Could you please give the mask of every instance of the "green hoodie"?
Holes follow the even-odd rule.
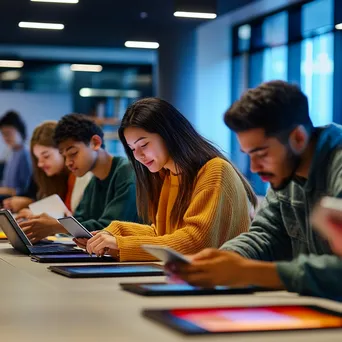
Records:
[[[121,157],[113,157],[112,164],[110,172],[106,179],[100,180],[94,176],[84,191],[83,197],[75,211],[74,217],[90,231],[101,230],[108,226],[114,220],[134,222],[139,222],[136,207],[136,195],[134,171],[127,160]]]

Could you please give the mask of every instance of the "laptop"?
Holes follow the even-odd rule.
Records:
[[[82,250],[74,248],[74,246],[70,245],[57,244],[53,243],[46,243],[40,242],[34,245],[30,241],[26,235],[19,226],[13,216],[9,210],[0,210],[0,228],[6,235],[13,248],[18,251],[27,255],[44,254],[84,253]]]

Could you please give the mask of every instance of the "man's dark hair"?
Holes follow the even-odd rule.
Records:
[[[297,126],[302,125],[307,129],[310,135],[313,128],[312,122],[309,116],[308,101],[306,95],[295,85],[279,80],[272,81],[263,83],[257,87],[246,91],[239,100],[236,101],[227,111],[224,116],[224,121],[227,126],[235,132],[240,132],[258,128],[264,128],[266,136],[275,136],[287,131],[288,133]]]
[[[104,135],[102,129],[97,125],[88,117],[86,115],[78,114],[70,114],[62,117],[58,123],[54,135],[54,141],[57,146],[68,139],[71,139],[77,142],[82,142],[89,146],[91,138],[95,135],[101,136],[102,141],[101,147],[105,148],[104,141],[103,143]]]
[[[0,120],[0,128],[6,126],[10,126],[16,129],[20,134],[23,140],[27,139],[26,138],[26,126],[24,122],[18,113],[14,111],[7,111]]]

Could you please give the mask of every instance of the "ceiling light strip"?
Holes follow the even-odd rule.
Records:
[[[139,48],[154,49],[158,49],[159,47],[159,43],[155,42],[136,41],[135,41],[126,41],[125,44],[126,47],[131,48]]]
[[[37,29],[41,29],[58,30],[62,30],[64,29],[64,25],[59,23],[51,23],[33,22],[25,22],[23,21],[18,24],[18,26],[22,28]]]
[[[80,1],[78,0],[29,0],[32,2],[38,2],[49,3],[53,3],[70,4],[76,4]]]
[[[191,18],[206,19],[214,19],[218,16],[214,13],[211,13],[195,12],[175,11],[177,12],[174,12],[174,16],[179,17]]]
[[[81,64],[73,64],[70,66],[70,70],[72,71],[89,72],[101,72],[103,69],[104,68],[100,65]]]
[[[24,66],[24,62],[23,61],[9,60],[0,60],[0,67],[5,68],[22,68]]]

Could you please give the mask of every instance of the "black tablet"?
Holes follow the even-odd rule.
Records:
[[[76,262],[115,262],[118,261],[114,258],[110,256],[96,257],[96,255],[91,256],[88,254],[84,253],[74,254],[76,253],[70,254],[50,254],[32,255],[31,258],[32,261],[42,263],[53,263]]]
[[[245,287],[237,288],[221,286],[218,286],[214,288],[205,288],[195,287],[188,284],[180,284],[158,283],[121,283],[120,286],[126,291],[145,296],[161,296],[200,295],[212,295],[235,294],[246,294],[255,292],[255,287]]]
[[[113,265],[81,265],[59,266],[52,266],[48,267],[48,269],[59,274],[72,278],[82,278],[105,277],[125,277],[148,276],[163,276],[164,272],[162,266],[155,264],[117,264]]]
[[[142,314],[146,317],[182,333],[190,335],[197,334],[211,334],[226,333],[280,331],[303,330],[334,328],[342,328],[342,313],[333,311],[317,306],[287,305],[277,305],[275,306],[257,306],[223,307],[199,308],[187,308],[156,310],[152,309],[143,310]]]

